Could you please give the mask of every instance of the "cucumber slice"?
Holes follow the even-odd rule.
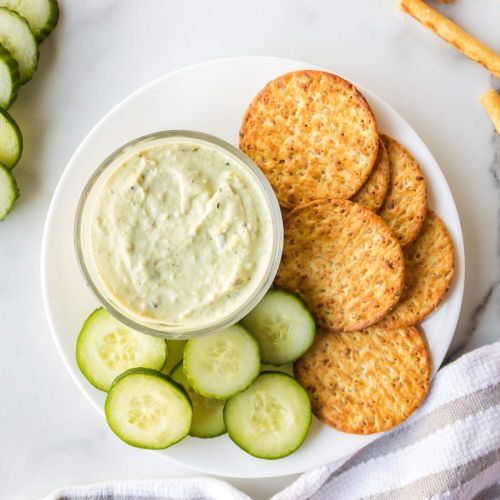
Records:
[[[21,132],[17,124],[10,114],[5,110],[0,107],[0,163],[9,168],[13,168],[17,163],[21,157],[23,146],[23,142]]]
[[[152,368],[160,371],[165,363],[167,356],[167,346],[165,340],[138,332],[122,324],[101,307],[95,310],[86,320],[78,337],[76,348],[76,358],[79,368],[92,385],[101,390],[108,391],[115,378],[126,370],[137,367]]]
[[[20,80],[19,69],[17,61],[13,58],[8,50],[4,46],[0,44],[0,107],[4,108],[8,108],[16,98],[18,89],[20,84]]]
[[[192,388],[199,394],[208,398],[224,400],[248,387],[260,372],[260,356],[257,342],[244,328],[238,325],[234,325],[226,329],[207,336],[188,341],[184,349],[184,358],[183,362],[184,372]]]
[[[188,433],[191,425],[192,415],[191,403],[184,389],[165,375],[158,371],[141,368],[135,368],[127,371],[118,377],[113,383],[106,398],[105,409],[106,418],[109,426],[118,437],[132,446],[150,449],[164,449],[183,439]]]
[[[19,190],[16,182],[10,171],[6,168],[0,164],[0,221],[3,221],[12,208],[16,200],[19,196]]]
[[[186,391],[191,401],[193,410],[192,421],[189,435],[201,438],[212,438],[224,434],[226,430],[223,416],[223,412],[225,401],[212,399],[196,394],[191,387],[183,371],[182,361],[172,371],[171,378],[182,385]]]
[[[263,363],[275,365],[280,365],[294,361],[304,354],[313,343],[316,328],[314,318],[300,298],[290,292],[276,288],[270,290],[261,301],[241,322],[258,341]]]
[[[281,458],[290,454],[300,447],[308,432],[311,422],[311,405],[307,393],[293,377],[282,373],[274,372],[266,372],[261,374],[249,388],[229,399],[226,403],[224,410],[224,418],[229,437],[242,449],[255,457],[269,459]]]
[[[168,350],[168,354],[167,359],[165,365],[162,370],[162,373],[166,374],[170,374],[173,368],[182,360],[184,347],[187,341],[185,340],[172,340],[168,339],[170,340],[166,340]]]
[[[34,36],[29,27],[27,21],[16,12],[4,7],[0,7],[0,42],[10,53],[17,62],[19,66],[20,78],[20,83],[23,84],[30,80],[36,70],[39,54],[38,47]]]
[[[38,43],[44,40],[50,33],[56,25],[59,17],[59,8],[56,0],[0,0],[0,6],[5,7],[17,12],[21,16],[25,18]]]

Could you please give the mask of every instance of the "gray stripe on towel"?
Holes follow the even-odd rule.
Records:
[[[472,500],[496,500],[500,498],[500,482],[498,482],[487,488],[482,490],[475,495]]]
[[[446,426],[472,415],[486,410],[500,403],[500,383],[497,383],[456,400],[448,402],[432,411],[415,422],[395,430],[383,438],[367,446],[356,454],[330,475],[324,486],[337,477],[351,469],[365,462],[393,453],[418,441]]]
[[[500,447],[483,456],[456,467],[423,477],[403,487],[367,497],[366,500],[416,500],[430,497],[442,494],[455,489],[474,478],[487,468],[495,464],[500,458]]]

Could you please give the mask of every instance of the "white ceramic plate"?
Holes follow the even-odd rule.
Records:
[[[75,211],[80,194],[91,173],[115,149],[138,136],[166,129],[189,129],[210,133],[237,145],[240,122],[248,103],[267,82],[284,73],[313,66],[297,61],[263,57],[245,57],[219,60],[191,66],[169,74],[138,90],[109,112],[91,131],[72,157],[57,187],[49,210],[44,233],[41,265],[44,305],[55,343],[64,362],[77,385],[99,412],[103,413],[105,394],[92,387],[80,373],[75,360],[75,342],[83,321],[98,304],[82,278],[76,260],[73,242],[73,227]],[[273,461],[255,459],[241,450],[226,436],[205,440],[190,437],[160,453],[167,458],[188,467],[208,473],[236,477],[271,477],[301,472],[333,461],[356,451],[378,436],[359,436],[340,433],[315,420],[303,446],[291,456]],[[464,281],[464,254],[461,227],[454,200],[441,170],[430,152],[416,133],[398,113],[367,89],[358,85],[372,107],[381,131],[395,137],[405,145],[421,165],[428,183],[430,205],[444,220],[453,238],[457,255],[457,271],[453,286],[443,303],[423,324],[432,355],[434,373],[442,362],[454,333],[461,305]]]

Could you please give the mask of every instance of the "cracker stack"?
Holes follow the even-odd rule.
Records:
[[[272,184],[281,205],[288,208],[319,199],[330,198],[348,199],[358,191],[369,176],[376,161],[379,141],[375,118],[365,98],[350,82],[330,73],[306,70],[284,75],[269,83],[252,101],[244,117],[240,132],[240,149],[256,162]]]
[[[252,101],[244,116],[240,132],[240,147],[266,174],[283,209],[285,233],[283,257],[275,284],[299,294],[314,314],[319,329],[314,346],[295,363],[294,374],[309,393],[315,415],[325,423],[343,432],[366,434],[387,430],[407,418],[422,402],[428,390],[431,365],[425,338],[417,325],[439,305],[451,285],[455,267],[453,244],[445,225],[427,206],[427,188],[422,170],[410,153],[395,139],[379,134],[374,115],[363,95],[350,83],[331,73],[307,70],[286,74],[270,82]]]

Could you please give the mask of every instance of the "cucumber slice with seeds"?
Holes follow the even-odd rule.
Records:
[[[8,50],[4,46],[0,44],[0,107],[4,108],[8,108],[16,98],[18,89],[20,84],[20,80],[19,69],[17,61],[13,58]]]
[[[316,328],[314,318],[301,299],[292,293],[281,289],[276,288],[270,290],[261,301],[240,323],[257,339],[261,353],[262,362],[267,364],[280,365],[294,361],[304,354],[313,343]]]
[[[113,382],[106,399],[105,412],[108,424],[114,433],[121,439],[132,446],[149,449],[164,449],[183,439],[188,433],[191,425],[192,415],[191,403],[184,389],[178,384],[158,371],[141,368],[137,368],[126,371]]]
[[[56,25],[59,17],[59,8],[56,0],[0,0],[0,6],[6,7],[16,12],[21,16],[25,18],[38,43],[44,40],[50,33]]]
[[[16,12],[4,7],[0,7],[0,43],[9,51],[11,55],[17,62],[19,66],[20,78],[20,83],[23,84],[30,80],[36,70],[39,56],[38,47],[34,36],[29,27],[27,21]]]
[[[0,107],[0,163],[9,168],[13,168],[18,162],[21,156],[23,147],[23,141],[20,129],[15,121],[9,113]]]
[[[274,459],[281,458],[290,454],[300,447],[307,435],[311,422],[311,405],[307,393],[297,381],[290,376],[279,372],[265,372],[260,375],[248,389],[234,396],[227,401],[224,410],[224,418],[229,437],[242,449],[255,457],[267,459]]]
[[[162,373],[169,375],[173,368],[176,367],[183,358],[183,353],[184,347],[187,341],[185,340],[172,340],[168,339],[170,340],[166,340],[168,350],[168,354],[167,359],[165,365],[162,370]]]
[[[76,349],[76,357],[79,368],[92,385],[101,390],[108,391],[115,378],[126,370],[137,367],[152,368],[160,371],[165,363],[167,356],[167,346],[165,340],[138,332],[122,324],[102,307],[95,310],[86,320],[78,337]]]
[[[7,215],[11,210],[16,200],[19,196],[19,190],[16,182],[10,171],[6,168],[0,164],[0,221],[3,221]]]
[[[191,426],[189,434],[192,436],[202,438],[210,438],[220,436],[226,432],[223,415],[225,401],[212,399],[196,394],[191,387],[183,371],[182,361],[172,371],[171,378],[182,385],[186,391],[192,403],[193,413]]]
[[[257,342],[241,325],[234,325],[226,329],[204,337],[189,340],[184,349],[184,373],[194,391],[203,396],[214,399],[226,399],[249,386],[259,373],[260,369],[260,356]]]

